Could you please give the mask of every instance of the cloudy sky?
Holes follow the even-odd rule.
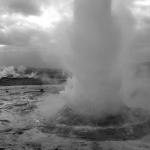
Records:
[[[0,0],[0,65],[13,65],[17,66],[19,65],[32,66],[36,66],[40,67],[47,66],[50,64],[54,65],[57,64],[56,52],[59,46],[57,48],[56,40],[54,34],[55,31],[58,36],[60,30],[59,28],[57,33],[57,28],[64,25],[64,23],[71,19],[73,15],[72,0]],[[149,0],[138,0],[134,1],[130,6],[131,11],[138,23],[136,28],[140,28],[146,26],[145,22],[149,22],[150,12],[149,8],[150,4]],[[113,0],[117,3],[119,3],[119,0]],[[62,46],[66,47],[62,43]],[[60,37],[62,36],[62,41],[63,37],[61,34]]]
[[[71,18],[72,13],[71,4],[71,0],[0,0],[0,65],[13,65],[17,66],[20,65],[42,67],[51,63],[53,64],[57,63],[55,58],[54,60],[56,47],[54,43],[56,42],[55,38],[53,37],[53,33],[56,29],[60,22],[62,22],[67,19]],[[45,63],[46,60],[49,63]]]

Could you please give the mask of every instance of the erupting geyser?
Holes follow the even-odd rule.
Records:
[[[148,21],[149,17],[136,12],[136,10],[141,6],[136,6],[134,0],[131,1],[127,0],[123,1],[119,0],[75,0],[74,5],[74,18],[72,38],[72,49],[69,56],[68,63],[76,78],[73,84],[73,94],[71,98],[74,106],[76,106],[76,110],[85,115],[99,117],[109,114],[115,114],[119,112],[122,105],[126,105],[129,107],[149,108],[150,103],[149,102],[150,95],[149,94],[150,85],[149,78],[150,80],[149,54],[150,54],[148,41],[149,32]]]
[[[150,85],[149,78],[150,80],[149,53],[149,21],[150,17],[142,11],[137,11],[144,5],[137,5],[137,1],[133,0],[132,1],[128,0],[74,0],[73,3],[73,17],[71,20],[60,23],[53,33],[56,41],[56,47],[58,48],[65,49],[59,53],[64,54],[62,61],[65,60],[64,67],[73,73],[73,77],[67,81],[69,81],[64,92],[57,97],[54,104],[55,106],[59,103],[57,108],[60,109],[65,105],[67,105],[78,114],[94,118],[102,118],[107,115],[112,115],[120,113],[122,106],[144,108],[149,109],[150,104],[149,99],[150,95],[149,93]],[[53,105],[51,101],[48,109],[52,109]],[[69,23],[70,30],[65,30]],[[58,111],[56,108],[54,115]]]
[[[80,113],[85,115],[99,117],[107,113],[115,113],[119,110],[120,104],[120,98],[119,91],[121,82],[120,81],[120,75],[117,71],[117,67],[120,44],[120,31],[118,31],[118,25],[115,21],[115,17],[112,16],[111,4],[111,0],[96,0],[92,1],[88,0],[76,0],[74,6],[74,19],[75,19],[73,27],[72,40],[72,52],[69,59],[68,63],[71,67],[76,78],[75,84],[73,90],[74,94],[71,98],[74,106],[76,104],[76,110]]]

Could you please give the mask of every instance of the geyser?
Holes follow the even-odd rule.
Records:
[[[71,34],[71,39],[72,47],[71,52],[68,59],[68,63],[75,77],[73,80],[72,97],[69,97],[72,101],[74,109],[80,113],[86,115],[94,117],[99,117],[109,113],[116,113],[119,111],[121,102],[119,90],[121,85],[120,74],[118,73],[117,66],[119,53],[120,43],[120,30],[118,30],[119,27],[115,17],[112,16],[112,2],[109,0],[76,0],[74,3],[74,18],[73,31]]]
[[[79,113],[90,116],[99,117],[106,115],[118,113],[124,104],[130,107],[149,109],[150,103],[149,104],[150,93],[149,95],[150,84],[149,80],[150,76],[149,53],[150,55],[149,46],[149,24],[148,20],[150,19],[148,15],[144,15],[144,11],[137,11],[138,8],[143,7],[143,5],[137,7],[134,0],[131,1],[127,0],[123,1],[119,0],[75,0],[74,5],[74,18],[72,38],[72,49],[68,61],[76,80],[72,82],[74,86],[72,89],[73,96],[70,98]]]
[[[68,21],[59,24],[55,35],[57,48],[66,49],[59,54],[64,54],[63,58],[64,62],[64,67],[72,72],[72,78],[69,78],[65,89],[58,95],[48,97],[45,105],[41,106],[42,112],[50,118],[43,130],[61,135],[65,135],[82,138],[102,140],[125,140],[141,138],[150,132],[150,121],[149,112],[143,109],[149,109],[150,104],[149,101],[150,78],[149,47],[149,32],[148,21],[149,17],[145,17],[138,18],[139,12],[135,11],[134,0],[74,0],[74,17],[71,23]],[[66,24],[68,28],[68,23],[71,25],[69,30],[66,31]]]
[[[109,115],[114,115],[119,113],[123,106],[145,108],[149,109],[150,104],[149,101],[150,94],[149,93],[149,76],[150,70],[149,63],[149,39],[149,26],[148,17],[145,16],[136,11],[140,5],[135,9],[136,5],[134,5],[135,1],[124,0],[126,1],[118,0],[74,0],[73,5],[73,18],[71,20],[64,20],[60,23],[58,25],[53,33],[55,40],[55,45],[60,51],[59,55],[62,54],[64,68],[70,70],[73,75],[72,79],[69,79],[66,88],[57,98],[55,105],[58,103],[59,108],[54,114],[65,105],[67,105],[78,114],[90,117],[99,118]],[[49,106],[46,103],[46,108],[50,106],[53,106],[51,101]],[[139,14],[141,18],[137,18]],[[68,25],[71,28],[68,30]],[[50,96],[48,99],[52,99]],[[46,109],[47,110],[52,109],[50,108]]]

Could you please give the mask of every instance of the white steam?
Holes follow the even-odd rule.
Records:
[[[0,74],[0,79],[4,77],[7,77],[9,76],[16,77],[20,75],[17,73],[15,72],[17,71],[15,71],[13,66],[8,66],[10,67],[1,67]]]
[[[23,66],[19,66],[17,69],[17,70],[19,73],[23,73],[24,74],[26,69],[27,68]]]
[[[119,33],[117,30],[117,24],[112,16],[111,7],[111,0],[96,0],[92,1],[88,0],[75,0],[75,16],[74,30],[72,34],[73,35],[72,39],[72,43],[73,51],[68,62],[73,70],[73,74],[76,76],[75,87],[73,88],[74,96],[70,99],[72,99],[73,105],[77,105],[75,109],[80,113],[91,116],[99,116],[104,114],[108,112],[112,113],[116,113],[119,109],[120,105],[120,97],[119,92],[120,84],[120,77],[118,73],[116,73],[117,58],[118,58],[120,40]]]
[[[145,9],[143,4],[147,2],[148,1],[143,0],[141,5],[137,5],[139,1],[131,1],[133,2],[132,6],[133,8],[128,7],[130,11],[130,12],[124,9],[121,14],[118,14],[122,33],[122,46],[119,53],[119,61],[118,63],[120,64],[119,68],[122,72],[121,77],[122,81],[121,92],[123,102],[130,107],[138,107],[143,108],[149,110],[150,106],[150,93],[149,95],[150,89],[150,41],[149,39],[150,35],[150,26],[149,22],[150,18],[150,12],[148,17],[147,5],[145,5]],[[128,3],[126,4],[129,4],[129,0]]]
[[[57,28],[56,35],[56,46],[61,49],[65,49],[65,55],[64,59],[67,69],[69,68],[72,72],[74,77],[70,80],[66,89],[59,97],[58,105],[62,104],[62,108],[65,105],[71,105],[73,109],[81,114],[94,117],[101,117],[107,114],[114,114],[119,112],[123,103],[130,107],[139,107],[149,109],[150,107],[150,59],[149,40],[150,34],[148,18],[137,19],[139,14],[134,11],[134,0],[74,0],[74,19],[69,30],[65,30],[69,23],[66,22]]]
[[[37,78],[37,73],[36,72],[32,72],[29,74],[25,74],[25,72],[26,68],[24,66],[20,66],[16,69],[15,70],[14,66],[7,66],[9,67],[2,66],[0,69],[0,79],[5,77],[18,78],[16,77],[21,78]]]

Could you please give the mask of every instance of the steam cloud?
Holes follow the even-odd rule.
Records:
[[[139,28],[137,24],[139,23],[134,16],[130,8],[132,7],[134,1],[124,0],[125,1],[119,0],[74,0],[74,20],[71,26],[69,33],[65,30],[65,23],[59,28],[56,34],[57,44],[58,47],[65,48],[65,60],[67,65],[65,67],[69,68],[73,74],[73,78],[69,80],[66,90],[61,94],[58,103],[59,109],[65,105],[71,105],[73,109],[81,114],[93,117],[101,117],[108,114],[114,114],[119,112],[122,105],[125,104],[130,107],[137,107],[149,109],[150,104],[149,100],[150,96],[149,92],[150,86],[150,76],[149,49],[144,47],[148,45],[148,41],[145,39],[150,35],[144,32],[145,30],[149,31],[148,28]],[[144,24],[146,20],[139,20]]]
[[[119,89],[121,85],[120,78],[116,67],[118,62],[117,61],[119,50],[120,34],[117,30],[117,24],[112,16],[111,6],[112,4],[110,0],[100,0],[102,1],[96,0],[92,1],[88,0],[81,0],[83,1],[75,0],[75,19],[72,43],[73,47],[73,51],[70,57],[70,61],[68,63],[71,67],[76,78],[75,85],[73,89],[73,96],[72,100],[74,106],[76,105],[75,109],[80,113],[91,116],[98,117],[107,113],[117,113],[119,110],[121,101],[120,100]]]
[[[16,77],[20,75],[17,73],[15,72],[17,71],[15,71],[13,66],[9,66],[11,67],[1,67],[0,74],[0,78],[7,77],[10,75],[14,77]]]
[[[14,78],[18,77],[22,78],[26,77],[24,78],[37,78],[36,73],[37,72],[31,72],[30,74],[26,74],[25,72],[26,68],[24,66],[20,66],[16,69],[15,70],[14,66],[7,66],[9,67],[2,66],[0,69],[0,79],[4,77],[10,77]]]

